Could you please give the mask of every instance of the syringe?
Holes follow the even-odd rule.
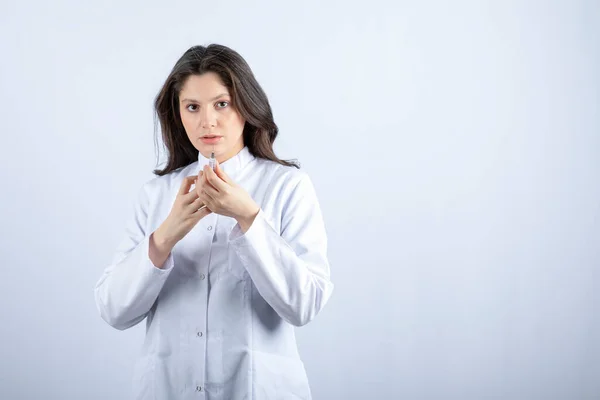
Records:
[[[214,147],[212,153],[211,151],[211,156],[209,159],[209,166],[214,172],[216,168],[216,160],[214,151]],[[202,205],[197,211],[199,211],[207,207],[205,206],[207,205]]]
[[[215,155],[214,151],[213,151],[209,160],[209,167],[214,171],[216,167],[216,162]]]

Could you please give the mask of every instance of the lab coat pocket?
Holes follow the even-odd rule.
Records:
[[[151,360],[151,357],[144,355],[137,360],[134,366],[133,372],[132,387],[133,394],[132,398],[136,400],[145,400],[154,398],[154,379],[153,375],[154,367]]]
[[[284,399],[309,400],[312,398],[304,365],[302,361],[298,359],[259,351],[253,351],[254,360],[253,365],[254,369],[253,373],[255,388],[254,388],[258,398],[262,400],[275,400]]]

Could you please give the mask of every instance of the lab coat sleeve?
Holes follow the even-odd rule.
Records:
[[[151,232],[146,231],[146,224],[149,202],[145,184],[139,192],[137,200],[134,205],[132,215],[125,225],[125,234],[117,248],[110,265],[105,268],[95,287],[95,299],[98,310],[102,318],[110,325],[117,329],[122,330],[130,328],[144,319],[154,303],[174,265],[173,255],[170,253],[162,269],[155,266],[149,258],[149,243]]]
[[[283,208],[281,234],[274,229],[267,216],[261,209],[250,227],[244,235],[237,223],[230,235],[230,241],[250,276],[259,293],[284,320],[296,326],[302,326],[311,321],[325,305],[331,296],[334,286],[330,279],[330,270],[327,254],[327,238],[321,211],[313,185],[308,175],[304,174],[291,193],[286,204]]]

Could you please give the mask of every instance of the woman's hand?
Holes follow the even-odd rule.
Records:
[[[190,190],[197,176],[189,176],[184,178],[168,216],[151,236],[149,248],[149,256],[155,266],[161,268],[175,244],[185,237],[200,220],[210,213],[210,210],[206,208],[199,209],[203,205],[202,200],[199,200],[195,190]]]
[[[189,176],[184,178],[170,212],[166,219],[157,230],[158,238],[173,245],[185,237],[200,220],[211,212],[205,208],[199,210],[204,203],[199,199],[196,190],[190,190],[197,176]]]
[[[196,183],[196,189],[198,197],[207,207],[212,212],[218,214],[231,217],[237,220],[243,232],[246,232],[254,220],[260,209],[258,205],[246,191],[235,183],[221,168],[218,161],[214,172],[209,166],[205,166],[199,173]]]

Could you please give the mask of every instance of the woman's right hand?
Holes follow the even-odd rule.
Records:
[[[189,233],[197,223],[211,212],[206,206],[200,210],[199,209],[203,204],[199,198],[196,190],[189,191],[197,176],[187,176],[182,182],[171,210],[167,218],[152,235],[150,252],[150,257],[156,266],[162,266],[173,246]],[[152,242],[154,242],[154,250],[152,247]]]

